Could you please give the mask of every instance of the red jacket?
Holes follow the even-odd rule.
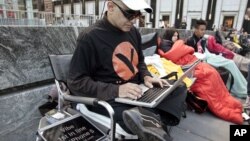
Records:
[[[215,36],[209,36],[207,42],[207,49],[212,53],[219,54],[221,53],[223,57],[227,58],[228,59],[233,59],[234,57],[234,53],[228,49],[224,47],[220,44],[216,43],[216,41],[214,37]]]

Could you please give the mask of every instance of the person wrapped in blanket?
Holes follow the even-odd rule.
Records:
[[[207,46],[206,46],[208,50],[212,53],[216,54],[220,54],[225,58],[231,60],[233,60],[236,65],[241,72],[246,75],[248,76],[246,78],[247,82],[247,94],[246,101],[244,107],[248,109],[250,108],[250,104],[249,100],[250,94],[250,59],[246,57],[232,51],[226,48],[222,45],[216,42],[214,36],[207,36]],[[232,56],[233,57],[229,57],[228,54],[231,54]],[[241,74],[240,76],[242,76]]]
[[[223,119],[237,124],[243,124],[242,111],[242,103],[232,96],[231,96],[224,83],[217,71],[211,66],[207,63],[201,62],[195,67],[194,77],[196,77],[195,83],[191,86],[190,90],[200,97],[208,102],[208,107],[212,113],[219,117]],[[179,34],[176,29],[167,29],[164,34],[158,49],[158,54],[162,57],[172,61],[176,64],[181,65],[186,65],[191,64],[198,59],[194,53],[194,49],[186,44],[183,40],[179,40]],[[201,54],[200,58],[205,58]]]
[[[241,74],[240,69],[242,72],[249,73],[249,69],[250,59],[246,58],[231,51],[224,47],[218,43],[216,41],[214,36],[204,36],[206,28],[206,22],[203,20],[197,20],[195,25],[195,29],[194,33],[192,37],[188,38],[186,44],[194,48],[195,51],[206,55],[206,62],[211,65],[215,67],[223,67],[227,69],[232,75],[234,79],[234,82],[232,86],[231,93],[232,94],[237,97],[241,98],[245,98],[249,99],[250,92],[250,88],[248,89],[247,90],[247,85],[249,85],[246,80],[242,73]],[[250,104],[249,103],[247,99],[246,102],[245,106]]]
[[[220,54],[224,57],[228,59],[233,60],[241,72],[242,71],[244,73],[248,73],[249,71],[248,67],[250,63],[250,59],[246,57],[241,55],[240,52],[243,50],[239,44],[233,43],[233,45],[232,44],[232,43],[226,45],[226,47],[220,43],[218,43],[216,37],[215,37],[211,35],[204,35],[204,38],[206,38],[206,43],[207,41],[206,48],[207,48],[209,52],[216,54]],[[230,46],[233,47],[231,49],[227,48]],[[238,47],[234,47],[231,46],[234,46],[238,45],[236,46],[240,46]],[[237,48],[241,51],[236,50],[236,48]]]

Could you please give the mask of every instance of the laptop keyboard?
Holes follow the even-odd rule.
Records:
[[[169,86],[165,86],[162,88],[158,87],[154,87],[150,89],[149,89],[143,93],[145,94],[141,95],[143,96],[138,99],[136,100],[138,101],[150,103],[151,102],[159,96],[165,91],[169,88]]]

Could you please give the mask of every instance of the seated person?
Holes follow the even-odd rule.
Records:
[[[228,40],[238,44],[239,42],[237,34],[237,30],[233,29],[235,30],[230,30],[226,37],[225,36],[226,40]]]
[[[127,132],[136,134],[142,141],[163,140],[172,140],[168,133],[167,125],[176,125],[179,123],[179,119],[184,109],[183,105],[185,101],[187,89],[185,85],[181,85],[174,90],[172,95],[167,97],[154,109],[144,108],[136,108],[135,106],[118,103],[113,100],[117,97],[125,97],[133,99],[139,99],[142,95],[142,91],[138,84],[144,83],[148,87],[152,88],[154,83],[162,86],[167,83],[165,80],[154,77],[150,75],[144,62],[144,59],[141,48],[141,37],[137,29],[133,26],[136,21],[141,15],[140,10],[144,10],[147,12],[152,12],[152,10],[148,4],[143,0],[130,1],[124,0],[113,0],[107,2],[107,10],[103,19],[98,21],[92,26],[84,30],[79,36],[77,40],[77,46],[72,58],[71,65],[67,82],[69,88],[72,93],[79,96],[95,97],[101,100],[107,101],[114,109],[116,122]],[[92,107],[92,110],[104,115],[108,115],[106,111],[100,107]]]
[[[214,54],[209,51],[206,45],[207,44],[207,40],[204,37],[205,32],[206,28],[206,22],[203,20],[197,20],[195,25],[195,29],[194,33],[192,37],[188,38],[186,44],[189,46],[193,47],[196,53],[197,52],[202,53],[206,55],[206,62],[211,65],[215,67],[223,67],[230,71],[234,78],[234,83],[231,90],[231,93],[240,98],[246,98],[247,96],[247,82],[235,63],[232,59],[233,57],[234,59],[234,53],[231,52],[227,50],[223,49],[224,51],[222,52],[226,52],[225,54],[229,59],[223,57],[223,56]]]
[[[195,83],[191,86],[190,90],[200,97],[207,101],[209,109],[216,115],[221,118],[238,124],[243,124],[243,119],[241,115],[242,111],[242,105],[238,100],[231,96],[223,82],[220,76],[216,70],[208,64],[201,61],[195,68],[194,76],[196,79]],[[159,48],[158,53],[163,57],[179,65],[186,65],[192,63],[198,59],[194,54],[194,49],[184,44],[185,41],[179,40],[179,34],[176,29],[167,29],[164,35]]]
[[[209,52],[216,54],[220,54],[224,57],[228,59],[233,60],[239,69],[243,72],[248,73],[249,69],[248,71],[248,66],[250,63],[250,59],[235,53],[232,51],[226,48],[220,44],[216,42],[216,40],[214,36],[206,35],[207,43],[206,49],[207,48]]]
[[[220,31],[216,31],[214,36],[216,41],[216,43],[217,43],[230,50],[230,51],[234,51],[233,52],[238,54],[242,54],[243,49],[241,47],[239,44],[235,43],[232,41],[226,40],[225,38]]]
[[[250,48],[250,44],[247,32],[244,32],[241,36],[240,34],[239,40],[239,44],[245,47],[246,47]]]

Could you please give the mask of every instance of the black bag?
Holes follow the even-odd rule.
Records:
[[[58,96],[58,92],[56,87],[55,85],[53,86],[52,87],[48,95],[47,99],[48,101],[42,105],[41,104],[38,108],[40,112],[41,115],[44,116],[46,115],[44,114],[51,110],[56,108],[58,104],[58,100],[57,102]]]
[[[197,113],[202,113],[206,111],[208,106],[208,105],[207,101],[195,95],[193,92],[189,91],[188,90],[186,100],[187,106],[189,109]]]
[[[42,116],[45,116],[45,112],[46,113],[51,110],[56,108],[58,104],[56,101],[49,101],[44,104],[38,107],[39,111]]]
[[[229,89],[229,93],[231,91],[234,81],[234,77],[232,75],[230,71],[223,67],[217,67],[219,68],[215,68],[220,75],[225,85],[227,85],[227,82],[230,75],[231,77],[230,85],[228,89]]]

